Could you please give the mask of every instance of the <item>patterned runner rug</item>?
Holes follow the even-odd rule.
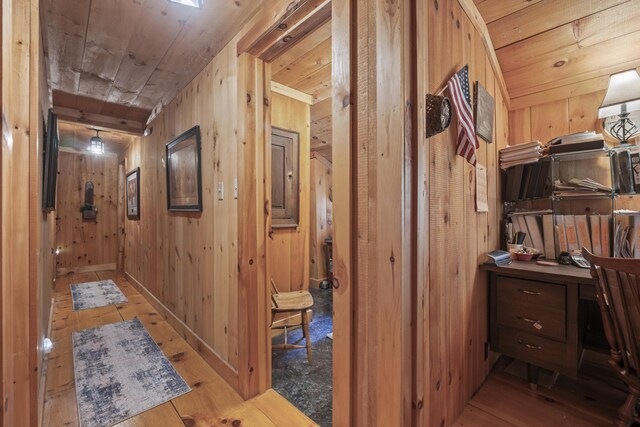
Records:
[[[73,302],[73,311],[77,311],[117,304],[125,303],[128,301],[126,297],[112,280],[102,280],[104,281],[89,282],[71,285],[71,291]]]
[[[131,320],[73,332],[72,337],[76,387],[80,425],[84,427],[107,427],[166,402],[192,390],[174,368],[138,319]]]

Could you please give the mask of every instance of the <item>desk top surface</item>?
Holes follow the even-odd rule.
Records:
[[[532,279],[546,280],[554,280],[572,283],[595,283],[595,279],[591,277],[590,269],[585,269],[570,265],[546,266],[537,264],[533,261],[519,261],[513,260],[510,265],[498,266],[491,264],[481,264],[480,269],[487,271],[501,273],[505,275],[521,277]]]

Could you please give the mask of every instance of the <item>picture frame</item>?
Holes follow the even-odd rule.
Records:
[[[127,218],[131,220],[140,220],[140,168],[138,167],[126,174],[125,194]]]
[[[55,210],[56,196],[57,176],[59,141],[58,120],[57,116],[52,109],[49,109],[43,137],[43,167],[42,198],[41,203],[43,212],[48,213]]]
[[[167,205],[169,211],[183,211],[202,212],[202,186],[201,163],[201,138],[200,127],[196,125],[166,144],[166,167],[167,189]]]
[[[494,99],[482,85],[476,80],[474,89],[475,125],[476,134],[488,143],[493,143]]]

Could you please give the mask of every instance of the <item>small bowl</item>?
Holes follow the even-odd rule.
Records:
[[[534,255],[535,254],[529,253],[516,253],[515,255],[517,260],[522,261],[531,261]]]

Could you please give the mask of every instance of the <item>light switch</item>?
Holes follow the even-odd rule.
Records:
[[[223,200],[224,198],[224,184],[223,182],[219,182],[218,185],[218,198],[219,200]]]
[[[234,199],[237,199],[238,197],[238,182],[237,178],[234,178]]]

